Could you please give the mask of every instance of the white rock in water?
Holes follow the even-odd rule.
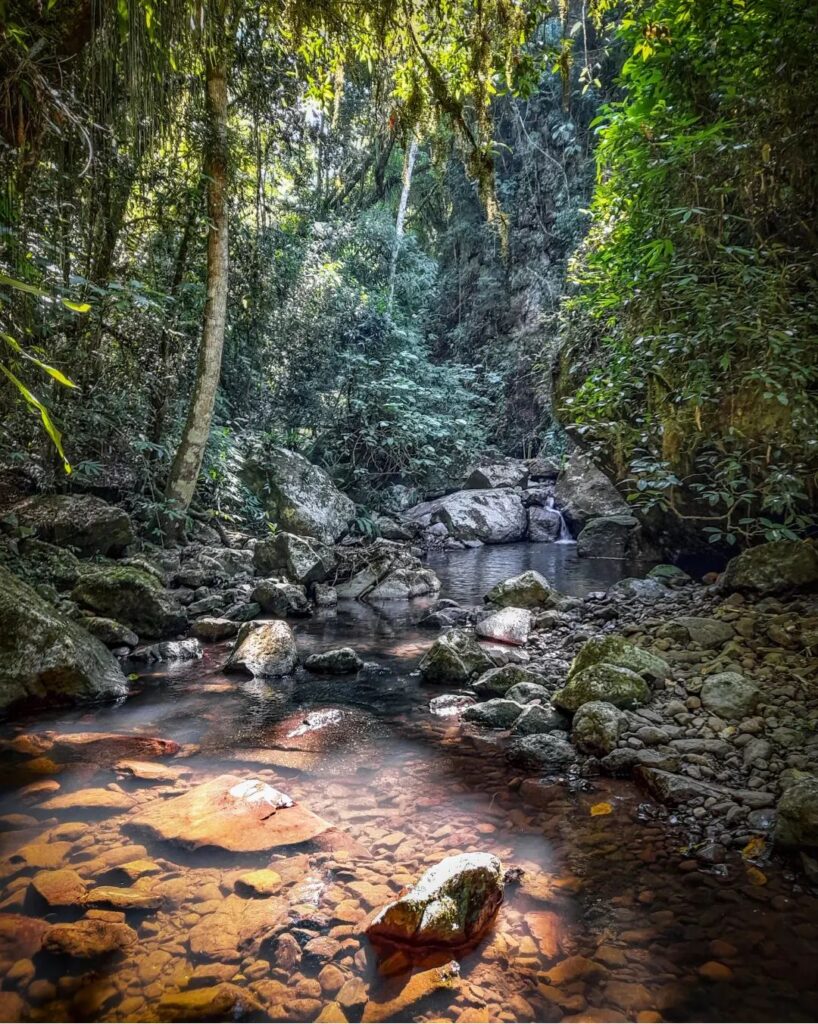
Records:
[[[528,640],[531,624],[531,613],[528,609],[513,607],[505,607],[497,611],[491,612],[478,620],[475,626],[475,631],[479,637],[486,639],[519,646],[524,645]]]
[[[250,779],[233,786],[229,791],[229,795],[250,805],[266,804],[274,808],[293,807],[293,800],[287,795],[258,779]]]

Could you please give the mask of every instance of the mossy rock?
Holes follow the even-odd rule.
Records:
[[[803,588],[812,589],[818,587],[818,550],[812,542],[780,540],[763,544],[747,550],[730,560],[719,582],[719,589],[723,591],[744,591],[762,594],[780,593]]]
[[[646,703],[650,697],[650,689],[642,676],[627,668],[601,662],[573,674],[564,688],[553,694],[553,703],[567,712],[575,712],[584,705],[592,701],[604,702],[619,708],[634,708]]]
[[[439,637],[422,659],[419,668],[425,682],[444,684],[464,684],[476,676],[494,667],[494,663],[486,652],[479,645],[473,633],[456,628]]]
[[[626,669],[646,678],[658,680],[666,679],[670,672],[670,666],[663,658],[631,643],[618,634],[611,634],[606,636],[595,637],[587,641],[580,650],[571,665],[568,676],[569,682],[573,676],[594,665],[604,663]]]
[[[130,628],[143,638],[158,639],[182,632],[187,626],[187,615],[163,587],[155,575],[141,568],[129,565],[110,565],[87,568],[72,592],[73,600],[101,616],[114,619]]]
[[[485,596],[485,603],[500,607],[513,607],[529,609],[553,608],[557,602],[559,595],[555,592],[546,578],[534,570],[529,570],[519,575],[496,584]]]

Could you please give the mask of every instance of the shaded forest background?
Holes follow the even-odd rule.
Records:
[[[420,34],[426,73],[383,46],[383,25],[348,26],[349,4],[314,4],[314,21],[295,3],[274,18],[262,5],[123,2],[113,5],[7,2],[0,17],[2,169],[2,367],[0,454],[5,478],[47,489],[74,487],[125,500],[149,529],[160,530],[167,507],[166,482],[188,411],[202,332],[208,241],[207,179],[202,160],[210,130],[203,74],[219,41],[197,41],[185,18],[215,15],[232,25],[227,116],[229,285],[221,380],[195,503],[263,530],[264,509],[240,476],[244,460],[280,443],[325,466],[366,512],[457,486],[469,464],[487,452],[560,458],[568,444],[580,442],[657,529],[727,546],[811,532],[818,468],[818,307],[816,303],[817,91],[813,46],[818,4],[761,0],[448,4],[440,24],[423,4],[376,5],[386,21],[401,14]]]

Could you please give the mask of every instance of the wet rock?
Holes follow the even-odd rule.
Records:
[[[112,619],[95,616],[88,616],[78,620],[79,624],[103,644],[110,647],[134,647],[140,642],[136,633]]]
[[[112,618],[124,624],[141,636],[148,638],[160,638],[185,631],[188,616],[153,574],[135,566],[121,565],[95,567],[83,573],[71,596],[76,603],[105,617]]]
[[[596,517],[588,521],[577,537],[577,553],[579,557],[623,558],[638,555],[639,549],[640,523],[634,516],[626,514],[613,515]]]
[[[374,940],[385,940],[391,943],[425,946],[461,945],[480,936],[493,918],[503,898],[503,871],[499,859],[491,854],[471,853],[448,857],[424,873],[412,889],[379,912],[367,929],[367,935]]]
[[[523,708],[522,712],[514,722],[511,728],[512,735],[523,736],[546,733],[558,730],[565,730],[567,725],[567,719],[549,705],[533,704]]]
[[[363,667],[363,661],[351,647],[346,647],[309,655],[303,666],[310,671],[329,674],[342,674],[355,673]]]
[[[556,507],[561,510],[566,521],[573,534],[577,535],[592,518],[611,515],[630,515],[630,509],[609,479],[594,466],[590,459],[579,450],[575,450],[569,456],[557,479],[554,496]]]
[[[83,810],[115,813],[128,810],[133,806],[134,801],[132,797],[127,794],[113,790],[94,788],[79,790],[54,797],[40,804],[40,810]]]
[[[751,714],[760,698],[760,690],[757,684],[738,673],[730,671],[708,676],[702,685],[700,693],[700,699],[707,710],[723,719],[739,719]]]
[[[733,627],[728,623],[713,618],[693,616],[681,616],[667,622],[656,631],[656,637],[666,637],[684,643],[690,640],[707,649],[714,648],[722,646],[736,634]]]
[[[297,654],[295,636],[287,624],[280,621],[249,622],[242,625],[237,638],[235,646],[224,667],[225,672],[245,671],[254,676],[273,677],[288,675],[294,670],[297,662]]]
[[[134,758],[143,760],[175,756],[181,749],[177,741],[137,734],[101,732],[90,732],[86,733],[66,733],[48,738],[48,748],[56,759],[61,762],[88,762],[101,766],[108,766],[126,758]]]
[[[317,607],[322,607],[327,608],[336,606],[338,602],[338,596],[336,588],[327,584],[315,584],[313,588],[313,598]]]
[[[76,871],[66,868],[38,872],[30,882],[29,893],[35,906],[38,901],[54,909],[81,905],[87,891],[85,883]]]
[[[797,541],[779,540],[749,548],[730,560],[718,583],[719,589],[724,592],[741,591],[765,595],[781,593],[800,588],[815,587],[818,583],[818,551],[812,541]]]
[[[159,1001],[157,1010],[159,1019],[163,1021],[186,1022],[194,1022],[214,1020],[240,1020],[246,1017],[264,1014],[264,1008],[249,990],[227,982],[223,982],[217,985],[190,989],[180,992],[170,992],[163,995]]]
[[[663,658],[631,643],[618,634],[610,634],[606,636],[593,637],[584,644],[572,662],[569,672],[569,680],[577,673],[603,662],[638,674],[647,679],[664,680],[670,673],[670,666]]]
[[[135,539],[130,519],[125,511],[94,496],[85,494],[37,495],[15,505],[11,511],[19,527],[32,530],[40,540],[57,546],[75,548],[80,555],[104,555],[120,553]]]
[[[367,595],[370,600],[404,600],[435,593],[440,590],[441,586],[440,580],[432,570],[421,567],[404,567],[395,569],[373,587]]]
[[[106,957],[123,951],[133,946],[137,940],[136,932],[125,924],[86,918],[76,922],[54,925],[44,934],[43,949],[52,954],[68,956],[78,959],[94,959]]]
[[[103,907],[115,910],[130,911],[156,909],[162,905],[162,897],[149,892],[129,887],[105,886],[99,886],[88,892],[86,896],[86,902],[87,906]]]
[[[283,532],[259,542],[254,551],[255,566],[260,573],[269,574],[284,572],[288,578],[304,586],[324,582],[335,565],[335,558],[331,548],[312,538],[303,538],[291,533]]]
[[[526,512],[519,494],[515,491],[486,489],[460,491],[413,507],[406,511],[405,518],[425,526],[438,523],[445,526],[449,534],[457,540],[478,540],[484,543],[507,543],[523,539],[527,528]]]
[[[624,603],[635,602],[641,604],[650,605],[669,596],[668,588],[660,580],[651,578],[625,578],[616,583],[608,589],[607,596],[613,601]]]
[[[526,704],[535,701],[545,703],[550,701],[550,694],[547,688],[543,685],[539,683],[522,681],[523,682],[516,683],[506,691],[505,696],[510,699],[522,704]]]
[[[507,758],[513,764],[530,771],[543,773],[559,771],[568,767],[576,761],[577,757],[576,751],[567,738],[566,734],[553,731],[548,733],[525,736],[512,740],[507,749]]]
[[[553,543],[559,539],[563,528],[563,520],[561,515],[556,509],[537,506],[530,506],[527,511],[528,527],[528,540],[533,543]]]
[[[303,586],[271,580],[263,580],[258,583],[252,593],[252,600],[261,606],[262,610],[270,614],[280,617],[306,617],[313,614]]]
[[[256,493],[268,512],[270,520],[295,536],[316,538],[325,544],[332,544],[344,533],[350,520],[355,516],[355,504],[337,489],[328,474],[322,469],[310,463],[301,455],[280,447],[270,447],[257,457],[247,459],[241,474],[250,489]]]
[[[7,1022],[14,1024],[23,1020],[26,1012],[26,1007],[22,998],[16,992],[2,991],[0,994],[0,1021]]]
[[[457,987],[459,976],[459,965],[453,961],[443,967],[438,967],[414,973],[408,980],[401,979],[392,987],[398,989],[395,994],[381,999],[370,998],[364,1007],[362,1019],[363,1024],[372,1024],[379,1021],[398,1020],[411,1009],[417,1013],[416,1006],[439,989],[452,989]]]
[[[238,548],[230,548],[219,545],[203,545],[193,544],[183,549],[181,565],[175,575],[175,584],[197,588],[203,586],[215,586],[234,580],[238,577],[249,577],[253,570],[253,552],[248,549]]]
[[[429,703],[429,709],[431,713],[441,717],[449,717],[459,714],[466,708],[472,706],[475,702],[474,698],[467,695],[453,694],[444,694],[432,699]]]
[[[151,803],[131,817],[125,827],[131,831],[191,849],[210,846],[236,853],[265,851],[314,839],[330,829],[330,824],[270,786],[258,780],[245,780],[233,775],[222,775],[173,799]]]
[[[479,616],[474,626],[477,636],[488,640],[520,646],[525,645],[528,639],[531,626],[531,612],[527,609],[507,606],[501,609]]]
[[[724,795],[722,790],[686,776],[675,774],[671,772],[639,764],[634,771],[634,777],[660,802],[670,805],[680,805],[697,798],[720,797]]]
[[[790,847],[804,846],[810,848],[818,847],[818,776],[808,776],[799,779],[786,787],[778,803],[776,811],[775,842],[781,846]]]
[[[40,919],[14,913],[0,913],[0,961],[9,965],[20,959],[30,959],[40,951],[44,937],[49,927],[48,923]]]
[[[480,703],[474,704],[463,712],[462,719],[487,728],[508,729],[524,710],[523,706],[512,701],[502,698],[496,698]]]
[[[529,570],[517,576],[498,583],[485,596],[485,603],[501,607],[512,607],[532,609],[552,608],[558,596],[549,583],[541,574],[533,570]]]
[[[239,623],[233,619],[207,616],[195,621],[192,625],[192,632],[197,639],[213,642],[218,642],[236,636],[239,630]]]
[[[579,750],[597,757],[604,757],[616,748],[624,720],[622,712],[612,704],[601,701],[591,701],[582,705],[577,711],[573,719],[571,733],[572,740]]]
[[[55,704],[115,699],[127,695],[127,682],[118,663],[102,643],[41,598],[33,589],[0,566],[0,710],[15,705],[46,702]]]
[[[565,687],[555,692],[552,699],[556,706],[566,711],[575,712],[588,702],[605,702],[619,708],[633,708],[648,702],[650,695],[650,690],[643,677],[628,669],[603,662],[584,669],[571,675]]]
[[[518,487],[526,488],[529,475],[529,466],[521,460],[511,459],[505,459],[498,461],[481,463],[468,473],[464,487],[468,489],[478,490],[505,487],[509,488]]]
[[[436,640],[420,662],[419,668],[425,682],[441,684],[464,684],[477,675],[493,667],[494,663],[478,643],[473,633],[457,628],[444,634]]]
[[[193,638],[179,641],[168,641],[152,645],[133,652],[131,656],[132,660],[153,663],[166,661],[173,662],[181,662],[199,660],[202,656],[202,648],[198,639]]]
[[[481,675],[474,684],[474,689],[477,694],[484,698],[499,696],[506,696],[513,687],[537,685],[541,683],[542,677],[522,666],[514,664],[507,664],[490,670]],[[517,700],[516,696],[509,699]]]
[[[234,884],[236,892],[241,896],[264,897],[273,895],[280,890],[282,883],[281,876],[274,870],[266,868],[245,873],[237,878]]]
[[[579,981],[586,981],[603,978],[609,975],[608,969],[602,963],[580,956],[571,956],[556,964],[542,975],[551,986],[563,986]]]

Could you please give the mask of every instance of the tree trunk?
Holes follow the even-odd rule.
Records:
[[[409,148],[406,154],[403,171],[402,188],[396,221],[396,236],[392,254],[389,282],[388,308],[391,312],[393,302],[398,258],[403,235],[413,170],[418,146],[416,137],[413,133]]]
[[[227,193],[228,163],[227,114],[227,70],[226,47],[215,47],[208,52],[206,67],[206,110],[208,133],[204,163],[204,175],[207,182],[207,204],[209,220],[207,250],[206,299],[203,318],[203,327],[194,386],[183,434],[169,474],[165,495],[176,516],[187,511],[193,497],[208,440],[220,374],[226,322],[229,265]]]

